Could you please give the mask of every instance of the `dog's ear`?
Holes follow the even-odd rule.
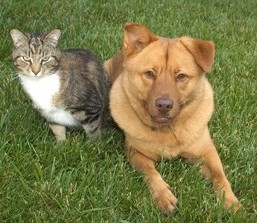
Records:
[[[149,44],[154,41],[158,39],[157,38],[152,32],[142,25],[135,23],[126,23],[124,28],[124,32],[123,49],[127,56],[132,55],[130,54],[135,54],[139,52],[143,49]]]
[[[191,53],[199,67],[205,72],[210,72],[214,61],[215,51],[215,46],[213,42],[212,41],[208,41],[197,39],[192,38],[188,37],[183,37],[179,39],[181,40],[180,41],[185,48]]]

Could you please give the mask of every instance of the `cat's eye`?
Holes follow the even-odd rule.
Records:
[[[44,57],[41,59],[42,62],[46,62],[50,60],[50,57]]]
[[[21,58],[23,59],[23,60],[27,62],[31,62],[31,58],[26,56],[25,56]]]
[[[176,77],[176,81],[182,82],[186,80],[188,77],[185,73],[178,73],[178,75]]]
[[[149,70],[145,72],[144,75],[147,79],[154,79],[155,77],[155,72],[153,70]]]

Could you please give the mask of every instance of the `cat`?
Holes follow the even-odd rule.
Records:
[[[57,45],[61,32],[58,28],[47,33],[24,33],[16,29],[12,29],[10,33],[13,43],[12,58],[14,66],[17,72],[23,89],[32,101],[35,107],[48,122],[53,133],[58,141],[62,141],[66,139],[66,127],[82,127],[88,136],[94,138],[99,138],[102,131],[108,130],[112,129],[113,122],[110,116],[109,109],[109,98],[110,82],[109,77],[101,61],[91,52],[85,49],[74,49],[60,50]]]

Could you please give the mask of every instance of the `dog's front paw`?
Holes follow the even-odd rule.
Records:
[[[234,211],[232,212],[237,212],[242,206],[239,202],[238,200],[232,192],[231,194],[227,195],[225,195],[225,208]]]
[[[224,197],[224,204],[225,208],[234,212],[237,212],[242,206],[236,197],[231,189],[230,185],[228,182],[221,190],[217,191],[217,199],[218,201],[222,201]]]
[[[165,183],[166,185],[161,187],[161,186],[157,189],[153,190],[153,187],[151,191],[152,193],[152,197],[154,202],[160,209],[163,213],[167,215],[171,213],[172,211],[176,209],[177,199],[172,193],[169,188],[169,185]]]

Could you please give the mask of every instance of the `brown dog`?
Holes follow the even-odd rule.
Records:
[[[110,95],[110,105],[113,118],[125,133],[126,153],[132,166],[145,174],[145,178],[154,201],[164,213],[168,213],[175,208],[177,200],[170,190],[168,184],[164,181],[155,167],[155,163],[162,158],[170,159],[178,155],[193,161],[201,158],[203,163],[202,170],[204,175],[211,180],[217,192],[217,199],[221,200],[225,194],[225,207],[236,211],[240,206],[224,173],[221,161],[209,133],[207,124],[213,113],[213,91],[204,74],[210,71],[214,60],[215,48],[213,42],[185,37],[174,39],[160,37],[155,35],[144,26],[134,23],[130,23],[125,25],[123,49],[106,62],[105,65],[114,83]]]

